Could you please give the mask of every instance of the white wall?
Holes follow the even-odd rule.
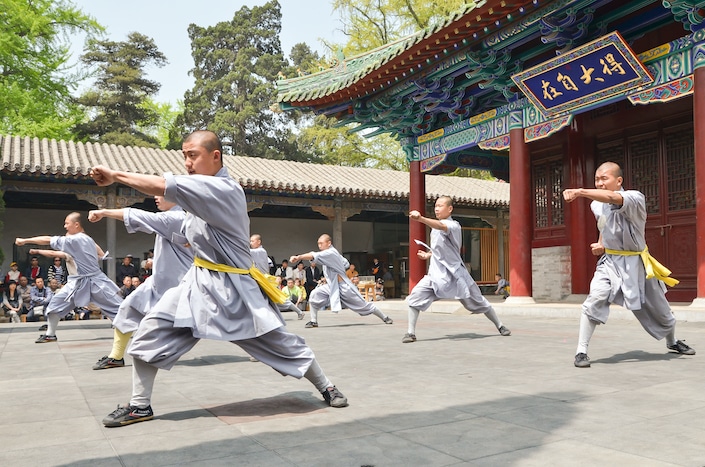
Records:
[[[333,234],[333,221],[261,218],[251,218],[251,232],[262,234],[263,244],[270,255],[275,257],[278,262],[295,254],[317,250],[317,238],[324,233]],[[2,275],[6,273],[13,258],[13,246],[15,237],[28,237],[40,235],[64,235],[63,223],[68,211],[50,210],[41,210],[7,209],[0,216],[4,224],[0,245],[6,257],[0,268]],[[117,251],[111,251],[110,256],[117,259],[131,253],[135,258],[141,259],[144,253],[153,247],[154,237],[143,233],[128,234],[121,222],[116,221],[116,239]],[[373,224],[365,222],[343,222],[343,246],[335,245],[341,252],[352,251],[373,251]],[[94,224],[84,221],[84,229],[105,251],[107,247],[106,224],[109,220],[105,219]],[[83,212],[84,220],[87,213]]]
[[[532,296],[536,301],[551,302],[559,301],[571,294],[571,251],[569,246],[561,246],[557,247],[535,248],[532,251]]]

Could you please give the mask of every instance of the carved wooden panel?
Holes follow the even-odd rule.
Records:
[[[659,157],[659,139],[657,133],[653,133],[629,139],[628,144],[630,185],[624,188],[631,188],[642,192],[646,198],[646,205],[647,213],[651,215],[661,212],[661,205],[659,179],[659,166],[658,161]]]
[[[668,204],[668,211],[695,209],[695,178],[694,155],[694,137],[692,125],[677,131],[664,133],[664,147],[666,160],[667,174]]]

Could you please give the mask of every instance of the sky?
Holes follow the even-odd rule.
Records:
[[[105,38],[117,41],[125,41],[129,33],[135,31],[152,38],[161,52],[167,57],[169,64],[161,68],[153,67],[147,69],[148,78],[162,84],[155,101],[174,104],[183,98],[184,92],[192,87],[194,80],[187,74],[194,66],[190,53],[190,42],[187,32],[188,25],[192,23],[205,27],[232,19],[235,12],[244,6],[250,8],[263,5],[267,0],[78,0],[70,1],[84,12],[92,16],[107,29]],[[344,42],[344,37],[340,30],[340,22],[332,18],[332,0],[279,0],[282,12],[282,26],[281,39],[283,52],[287,56],[295,43],[304,42],[323,56],[327,51],[319,39],[336,42]],[[71,36],[73,60],[77,62],[83,48],[85,35]],[[91,80],[76,92],[81,93]]]

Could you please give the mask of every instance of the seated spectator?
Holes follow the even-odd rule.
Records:
[[[10,317],[12,323],[19,323],[22,309],[23,308],[21,295],[17,289],[17,282],[11,280],[7,282],[7,287],[3,294],[2,305],[5,317]]]
[[[55,294],[61,287],[59,282],[56,278],[52,278],[54,279],[49,280],[49,288],[52,294]]]
[[[350,279],[359,275],[359,273],[356,269],[355,265],[352,263],[350,263],[350,265],[348,269],[346,271],[346,276]]]
[[[116,280],[118,284],[123,282],[125,277],[133,277],[138,275],[138,271],[132,262],[133,257],[130,253],[123,258],[123,259],[120,265],[118,265],[116,273]]]
[[[151,276],[153,272],[153,259],[149,258],[142,262],[143,266],[140,270],[140,278],[141,282],[144,282],[147,278]]]
[[[280,267],[276,270],[275,275],[282,278],[283,282],[290,278],[293,279],[293,268],[289,266],[288,261],[289,260],[283,259]]]
[[[45,287],[43,278],[37,277],[35,280],[35,284],[31,289],[30,295],[31,299],[28,308],[28,312],[26,320],[29,322],[38,321],[42,315],[44,317],[44,310],[53,296],[52,292],[46,287]]]
[[[301,261],[297,263],[296,267],[293,272],[293,278],[294,280],[299,279],[301,284],[304,284],[306,280],[306,272],[304,263]]]
[[[496,295],[502,295],[503,299],[506,299],[509,295],[509,283],[506,279],[505,280],[499,272],[494,276],[497,281],[497,288],[494,293]]]
[[[47,279],[50,283],[52,279],[56,279],[60,285],[66,284],[68,275],[67,268],[62,265],[62,261],[61,257],[54,257],[51,264],[47,270]]]
[[[30,264],[25,274],[28,278],[31,284],[35,283],[36,278],[40,277],[44,277],[42,268],[39,264],[38,256],[32,256],[30,260]]]
[[[31,288],[28,283],[28,278],[25,276],[21,276],[18,284],[17,289],[20,294],[22,298],[23,305],[22,306],[22,314],[26,315],[29,311],[29,308],[31,300]]]
[[[304,288],[300,279],[294,279],[294,289],[297,291],[295,295],[298,297],[298,300],[294,300],[292,297],[292,301],[301,311],[306,311],[307,305],[307,297],[305,288]]]
[[[22,275],[18,268],[18,264],[17,263],[13,261],[10,265],[10,269],[6,275],[4,281],[5,284],[7,284],[11,281],[15,281],[17,284],[19,281],[19,279]]]
[[[133,290],[140,286],[142,282],[139,276],[133,276],[131,279],[131,284],[133,288]]]
[[[150,249],[146,254],[146,259],[142,260],[140,266],[140,270],[150,270],[151,272],[152,267],[147,267],[147,262],[151,260],[153,263],[154,253],[154,249]]]
[[[125,276],[122,281],[123,285],[124,286],[120,287],[119,292],[123,299],[130,295],[134,290],[134,288],[132,282],[132,278],[129,276]]]
[[[383,300],[385,299],[384,290],[384,283],[383,279],[379,278],[376,282],[375,287],[375,297],[377,301]]]

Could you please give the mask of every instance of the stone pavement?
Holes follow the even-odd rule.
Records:
[[[705,462],[705,321],[678,317],[678,335],[700,352],[692,357],[668,353],[664,344],[649,337],[636,321],[615,313],[607,325],[598,327],[591,344],[592,369],[579,369],[572,367],[577,335],[579,305],[565,306],[559,312],[546,305],[543,317],[525,307],[502,303],[496,308],[513,335],[502,338],[486,318],[457,310],[456,302],[439,302],[419,319],[417,343],[401,344],[406,327],[406,307],[400,299],[380,302],[396,323],[386,326],[373,316],[361,317],[347,310],[338,314],[322,313],[318,329],[305,329],[292,313],[285,314],[289,329],[305,337],[316,353],[325,372],[350,400],[349,408],[329,409],[308,381],[282,377],[261,363],[252,363],[241,349],[226,342],[202,341],[170,371],[158,374],[153,401],[155,420],[110,430],[100,424],[103,417],[130,397],[131,368],[92,371],[92,364],[111,349],[112,331],[107,320],[59,323],[59,343],[33,344],[39,333],[34,323],[0,325],[0,386],[5,402],[1,424],[0,466],[160,466],[164,465],[345,466],[548,466],[704,466]]]

